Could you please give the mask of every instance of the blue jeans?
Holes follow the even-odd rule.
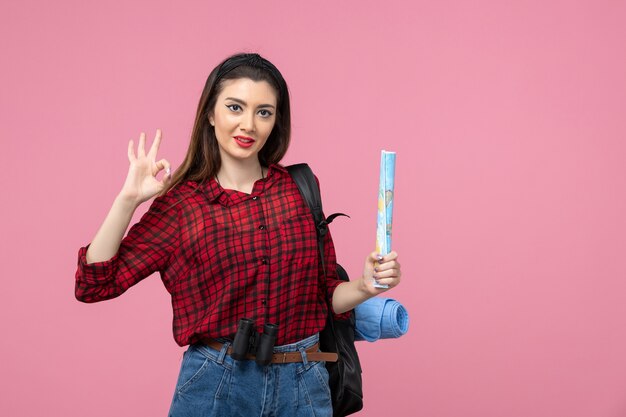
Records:
[[[184,354],[168,417],[222,416],[313,417],[332,417],[332,408],[327,369],[324,362],[312,362],[307,360],[305,350],[319,341],[316,334],[296,343],[275,347],[273,352],[301,352],[304,362],[260,366],[253,360],[236,361],[225,353],[230,343],[226,342],[220,351],[201,344],[190,345]]]

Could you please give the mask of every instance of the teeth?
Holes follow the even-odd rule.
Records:
[[[252,142],[253,141],[249,139],[237,138],[238,140],[243,142],[248,143]]]

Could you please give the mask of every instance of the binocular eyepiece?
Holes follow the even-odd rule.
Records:
[[[278,326],[274,324],[264,324],[263,334],[255,331],[255,324],[253,320],[247,318],[243,318],[239,320],[238,328],[232,346],[232,350],[231,357],[236,360],[243,360],[247,358],[248,353],[255,354],[257,364],[262,365],[268,365],[272,361],[273,348],[275,343],[278,330]]]

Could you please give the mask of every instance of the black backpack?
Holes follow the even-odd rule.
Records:
[[[334,320],[329,306],[329,313],[326,326],[320,333],[320,349],[325,352],[337,352],[339,357],[337,362],[326,362],[327,371],[328,369],[334,417],[342,417],[357,412],[363,408],[362,373],[354,338],[355,320],[354,310],[351,311],[349,319],[345,320]],[[326,270],[323,241],[328,230],[327,226],[338,216],[345,215],[341,213],[335,213],[326,218],[323,213],[320,192],[313,173],[307,164],[302,163],[288,166],[286,167],[299,189],[301,194],[311,210],[316,227],[319,252],[325,276]],[[337,276],[344,281],[349,281],[349,277],[344,268],[337,264]]]

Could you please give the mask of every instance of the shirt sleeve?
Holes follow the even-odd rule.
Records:
[[[132,226],[121,242],[117,253],[109,260],[90,263],[86,261],[86,252],[91,243],[79,249],[78,254],[78,263],[75,279],[75,296],[79,301],[90,303],[114,298],[122,294],[129,288],[158,270],[163,270],[167,265],[172,254],[180,244],[178,210],[178,205],[172,206],[171,191],[165,195],[156,197],[148,210],[139,221]]]

